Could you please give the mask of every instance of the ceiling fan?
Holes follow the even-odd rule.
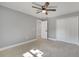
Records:
[[[53,8],[49,8],[52,6],[49,6],[50,3],[49,2],[45,2],[44,5],[42,5],[35,3],[31,3],[40,7],[32,6],[32,8],[35,8],[39,10],[36,12],[37,14],[41,12],[47,15],[48,15],[48,11],[56,11],[56,7],[58,6],[53,6],[51,7]]]

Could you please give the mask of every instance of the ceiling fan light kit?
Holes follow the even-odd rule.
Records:
[[[42,13],[46,13],[46,10],[42,10]]]

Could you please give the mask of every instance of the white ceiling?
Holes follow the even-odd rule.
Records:
[[[39,13],[41,14],[36,14],[36,9],[32,8],[32,5],[34,5],[30,2],[0,2],[0,5],[2,5],[15,10],[20,11],[33,16],[40,18],[50,17],[54,17],[66,14],[79,11],[79,3],[77,2],[50,2],[50,6],[55,5],[57,6],[57,11],[55,12],[48,12],[50,13],[46,16],[45,14]],[[41,2],[39,3],[38,1],[38,4],[45,4]]]

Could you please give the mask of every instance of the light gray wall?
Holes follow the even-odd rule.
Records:
[[[78,43],[79,41],[79,17],[78,19]]]
[[[31,40],[34,38],[35,38],[36,34],[36,22],[37,18],[31,16],[17,11],[12,10],[8,8],[0,6],[0,48],[3,47],[18,43],[26,41]]]
[[[47,25],[48,29],[48,38],[51,38],[56,39],[56,20],[52,19],[48,19],[48,27]]]

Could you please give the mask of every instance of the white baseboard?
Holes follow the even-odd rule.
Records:
[[[52,40],[56,41],[56,39],[50,38],[48,38],[48,40]]]
[[[29,43],[34,41],[38,39],[34,39],[32,40],[31,40],[19,43],[12,45],[6,47],[0,48],[0,52],[1,51],[11,48],[21,45]]]
[[[69,42],[63,40],[59,40],[51,38],[48,38],[48,40],[59,41],[68,43],[73,44],[79,45],[79,43],[75,43]]]

